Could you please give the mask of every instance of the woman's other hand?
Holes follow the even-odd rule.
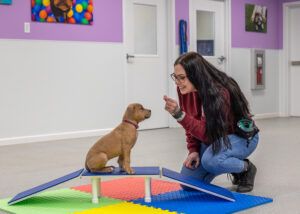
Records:
[[[198,152],[193,152],[189,154],[187,158],[184,162],[183,165],[188,168],[193,169],[197,168],[199,166],[200,162],[200,157]]]

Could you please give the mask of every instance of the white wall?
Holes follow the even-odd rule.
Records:
[[[55,139],[88,135],[97,135],[105,133],[109,129],[114,127],[120,122],[124,108],[124,101],[123,44],[115,43],[72,42],[50,41],[16,40],[0,40],[0,98],[1,102],[0,119],[0,145],[24,142],[32,142],[40,140]]]
[[[0,145],[77,137],[101,135],[106,133],[119,124],[125,107],[124,88],[124,61],[123,44],[109,43],[68,42],[50,41],[16,40],[0,40],[0,98],[1,102],[0,121]],[[237,81],[250,103],[252,113],[259,117],[277,116],[279,111],[278,83],[279,69],[279,50],[266,50],[266,89],[255,91],[251,90],[250,72],[251,49],[232,48],[231,53],[231,74]],[[169,96],[177,98],[176,88],[171,81]],[[179,46],[175,46],[172,53],[174,60],[178,55]],[[177,123],[170,118],[170,126],[177,127]]]
[[[266,88],[262,90],[251,90],[251,49],[237,48],[232,48],[230,52],[231,52],[230,61],[231,59],[231,71],[228,72],[238,83],[241,89],[245,95],[248,100],[251,111],[255,116],[255,118],[262,118],[275,117],[280,116],[279,112],[279,74],[280,64],[279,60],[280,56],[280,50],[266,50]],[[170,95],[177,96],[176,87],[170,87]],[[174,56],[179,56],[178,51],[180,46],[176,46]],[[179,127],[176,122],[171,124],[172,127]]]
[[[231,50],[231,68],[232,76],[239,84],[241,88],[248,100],[250,105],[251,111],[257,118],[269,117],[274,116],[279,116],[279,95],[279,86],[278,88],[279,80],[279,50],[266,50],[266,85],[265,89],[261,90],[251,90],[251,53],[251,49],[233,48]]]

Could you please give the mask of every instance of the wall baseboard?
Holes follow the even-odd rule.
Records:
[[[113,130],[112,128],[108,129],[104,129],[92,130],[81,131],[67,132],[51,134],[39,135],[27,136],[8,138],[4,138],[0,139],[0,146],[8,145],[21,144],[50,141],[59,140],[70,139],[88,137],[101,136],[106,134]]]
[[[275,112],[273,113],[269,113],[257,114],[252,118],[257,119],[265,119],[270,118],[281,117],[281,114],[279,112]]]

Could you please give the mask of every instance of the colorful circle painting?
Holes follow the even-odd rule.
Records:
[[[32,21],[43,22],[54,22],[63,23],[78,24],[93,25],[93,0],[31,0],[31,13]]]

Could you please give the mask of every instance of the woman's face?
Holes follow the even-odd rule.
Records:
[[[174,74],[173,72],[172,77],[175,81],[175,82],[179,89],[181,93],[181,94],[185,94],[196,91],[196,90],[194,86],[189,80],[186,75],[186,72],[183,67],[179,64],[174,67]]]

